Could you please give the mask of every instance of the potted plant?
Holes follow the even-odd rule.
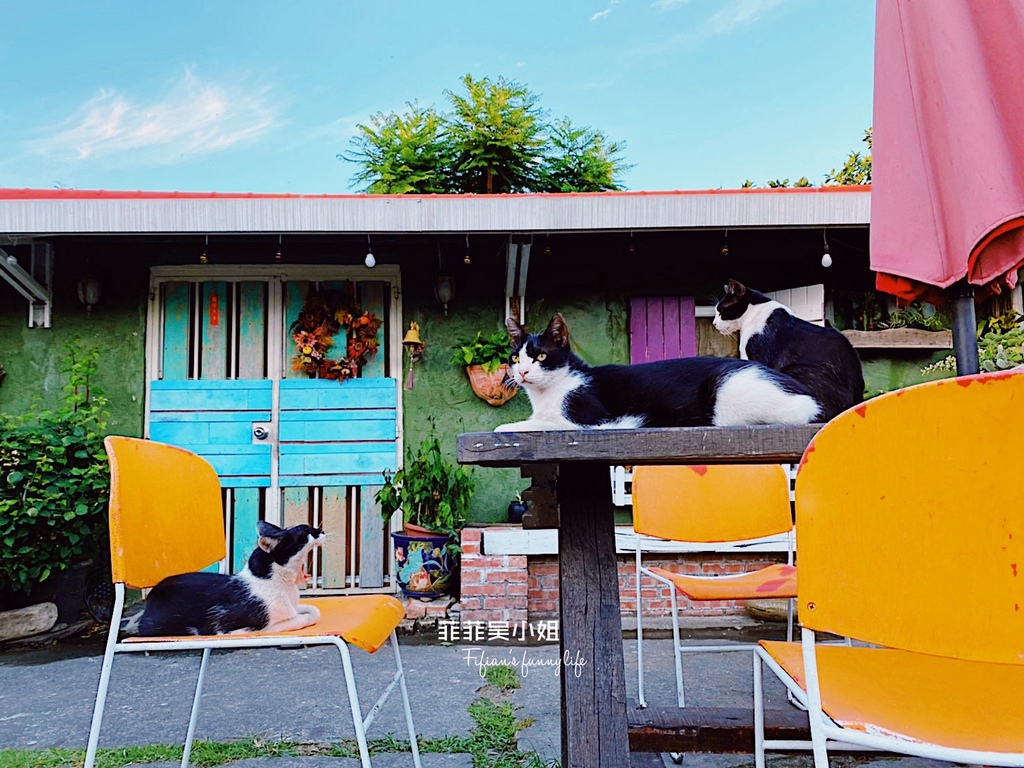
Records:
[[[479,331],[473,338],[459,338],[452,347],[455,351],[451,360],[452,364],[465,366],[473,390],[479,397],[492,406],[501,406],[516,394],[517,389],[508,378],[508,366],[506,362],[509,354],[510,338],[507,330],[499,330],[486,335]]]
[[[55,602],[58,607],[58,621],[68,623],[77,619],[83,604],[85,586],[93,560],[107,551],[107,512],[109,477],[103,442],[107,399],[92,383],[98,368],[98,349],[85,349],[73,341],[68,343],[62,369],[67,379],[61,404],[55,409],[33,408],[29,414],[14,416],[0,414],[0,583],[5,584],[0,609],[21,607],[41,602]]]
[[[407,456],[405,466],[393,474],[385,470],[383,485],[375,495],[386,523],[396,511],[401,510],[406,531],[391,534],[398,567],[397,578],[403,593],[412,597],[431,599],[450,593],[458,566],[458,533],[465,524],[468,505],[474,489],[471,471],[464,467],[457,467],[443,456],[435,426],[432,422],[430,432],[414,452]]]

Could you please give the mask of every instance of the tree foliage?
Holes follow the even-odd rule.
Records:
[[[868,128],[862,141],[868,145],[868,153],[863,156],[858,152],[852,152],[846,161],[843,167],[838,170],[833,169],[825,176],[825,185],[829,186],[840,185],[862,185],[871,183],[872,167],[872,160],[873,128]]]
[[[575,126],[567,117],[550,123],[536,96],[523,84],[507,79],[474,78],[468,74],[461,79],[462,90],[444,92],[450,108],[447,113],[409,103],[405,113],[377,113],[365,124],[360,124],[349,151],[337,156],[360,166],[353,179],[370,193],[497,193],[598,191],[622,189],[617,177],[628,168],[620,157],[625,145],[610,141],[599,129]]]
[[[866,155],[862,155],[858,152],[851,152],[845,163],[839,170],[833,169],[825,175],[823,186],[865,185],[871,183],[872,157],[871,152],[873,137],[873,128],[867,128],[863,140],[868,146],[868,151]],[[791,184],[788,178],[767,181],[767,187],[771,188],[798,187],[810,187],[814,185],[805,177],[801,178]],[[743,182],[742,188],[757,188],[758,184],[748,179]]]

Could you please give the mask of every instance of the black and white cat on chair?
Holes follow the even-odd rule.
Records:
[[[768,424],[806,424],[820,419],[821,406],[804,386],[789,377],[760,364],[733,358],[695,357],[632,365],[607,365],[591,367],[571,351],[567,324],[562,314],[555,314],[543,332],[531,336],[512,317],[505,322],[511,336],[510,377],[527,393],[534,413],[528,420],[498,426],[495,431],[521,431],[702,426],[734,426]]]
[[[835,329],[816,325],[796,317],[788,307],[730,278],[725,287],[725,296],[718,302],[713,325],[724,335],[738,334],[740,359],[759,362],[798,381],[821,403],[823,410],[817,421],[826,421],[863,400],[864,381],[859,356],[847,338]]]
[[[234,575],[203,572],[181,574],[164,578],[150,592],[137,628],[141,636],[174,636],[224,634],[239,632],[260,632],[269,633],[296,630],[316,623],[320,617],[317,607],[299,604],[299,590],[305,579],[305,562],[311,551],[322,544],[326,537],[322,529],[302,524],[284,529],[262,520],[257,525],[258,545],[251,555],[246,568]]]

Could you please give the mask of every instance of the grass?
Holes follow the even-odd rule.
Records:
[[[519,675],[513,667],[503,665],[488,668],[485,673],[486,684],[467,710],[475,723],[469,737],[451,736],[439,739],[419,739],[420,753],[471,754],[473,768],[550,768],[559,764],[555,761],[543,762],[535,752],[523,752],[518,749],[517,732],[533,723],[531,719],[516,719],[517,707],[507,698],[510,691],[520,687]],[[197,768],[214,768],[231,762],[250,758],[323,756],[332,757],[359,757],[355,739],[336,742],[309,742],[269,741],[257,736],[241,740],[226,742],[195,741],[190,763]],[[0,768],[74,768],[84,763],[85,749],[52,748],[44,750],[0,749]],[[148,746],[99,749],[96,762],[97,768],[112,768],[158,762],[181,762],[182,746],[154,745]],[[410,743],[388,735],[368,741],[370,755],[410,751]]]

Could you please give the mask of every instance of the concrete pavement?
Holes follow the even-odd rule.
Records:
[[[269,740],[328,742],[355,737],[336,653],[326,648],[306,649],[249,649],[213,655],[208,670],[196,738],[223,741],[258,735]],[[88,641],[65,642],[51,649],[0,653],[0,748],[85,747],[101,662],[102,634]],[[200,656],[196,654],[123,655],[116,658],[100,747],[181,743],[186,726]],[[400,638],[417,728],[422,737],[469,736],[474,723],[467,711],[485,683],[477,663],[480,654],[464,645],[441,645],[422,637]],[[519,733],[521,751],[534,751],[544,762],[560,759],[559,681],[550,664],[558,658],[557,646],[513,643],[504,645],[482,644],[487,661],[527,661],[527,671],[511,700],[519,707],[518,716],[534,722]],[[733,653],[687,655],[686,670],[688,703],[694,705],[751,706],[751,659],[749,650]],[[647,693],[652,704],[672,704],[675,699],[671,640],[662,638],[646,640]],[[387,647],[373,656],[354,650],[353,659],[364,710],[370,707],[394,666]],[[348,758],[308,757],[258,758],[232,763],[232,768],[347,768],[358,763]],[[389,733],[401,740],[407,739],[400,699],[394,694],[383,709],[368,734],[372,738]],[[685,763],[696,768],[727,768],[753,765],[753,755],[688,755]],[[909,758],[894,760],[840,757],[842,764],[870,762],[877,767],[928,768],[939,763]],[[427,768],[457,768],[471,765],[470,755],[423,755]],[[636,697],[636,641],[625,639],[627,695]],[[811,768],[809,755],[769,757],[771,768]],[[374,757],[374,764],[387,767],[412,764],[407,753]],[[732,643],[743,638],[739,632],[695,632],[694,643],[715,634]],[[770,687],[769,700],[785,701],[781,684]]]

